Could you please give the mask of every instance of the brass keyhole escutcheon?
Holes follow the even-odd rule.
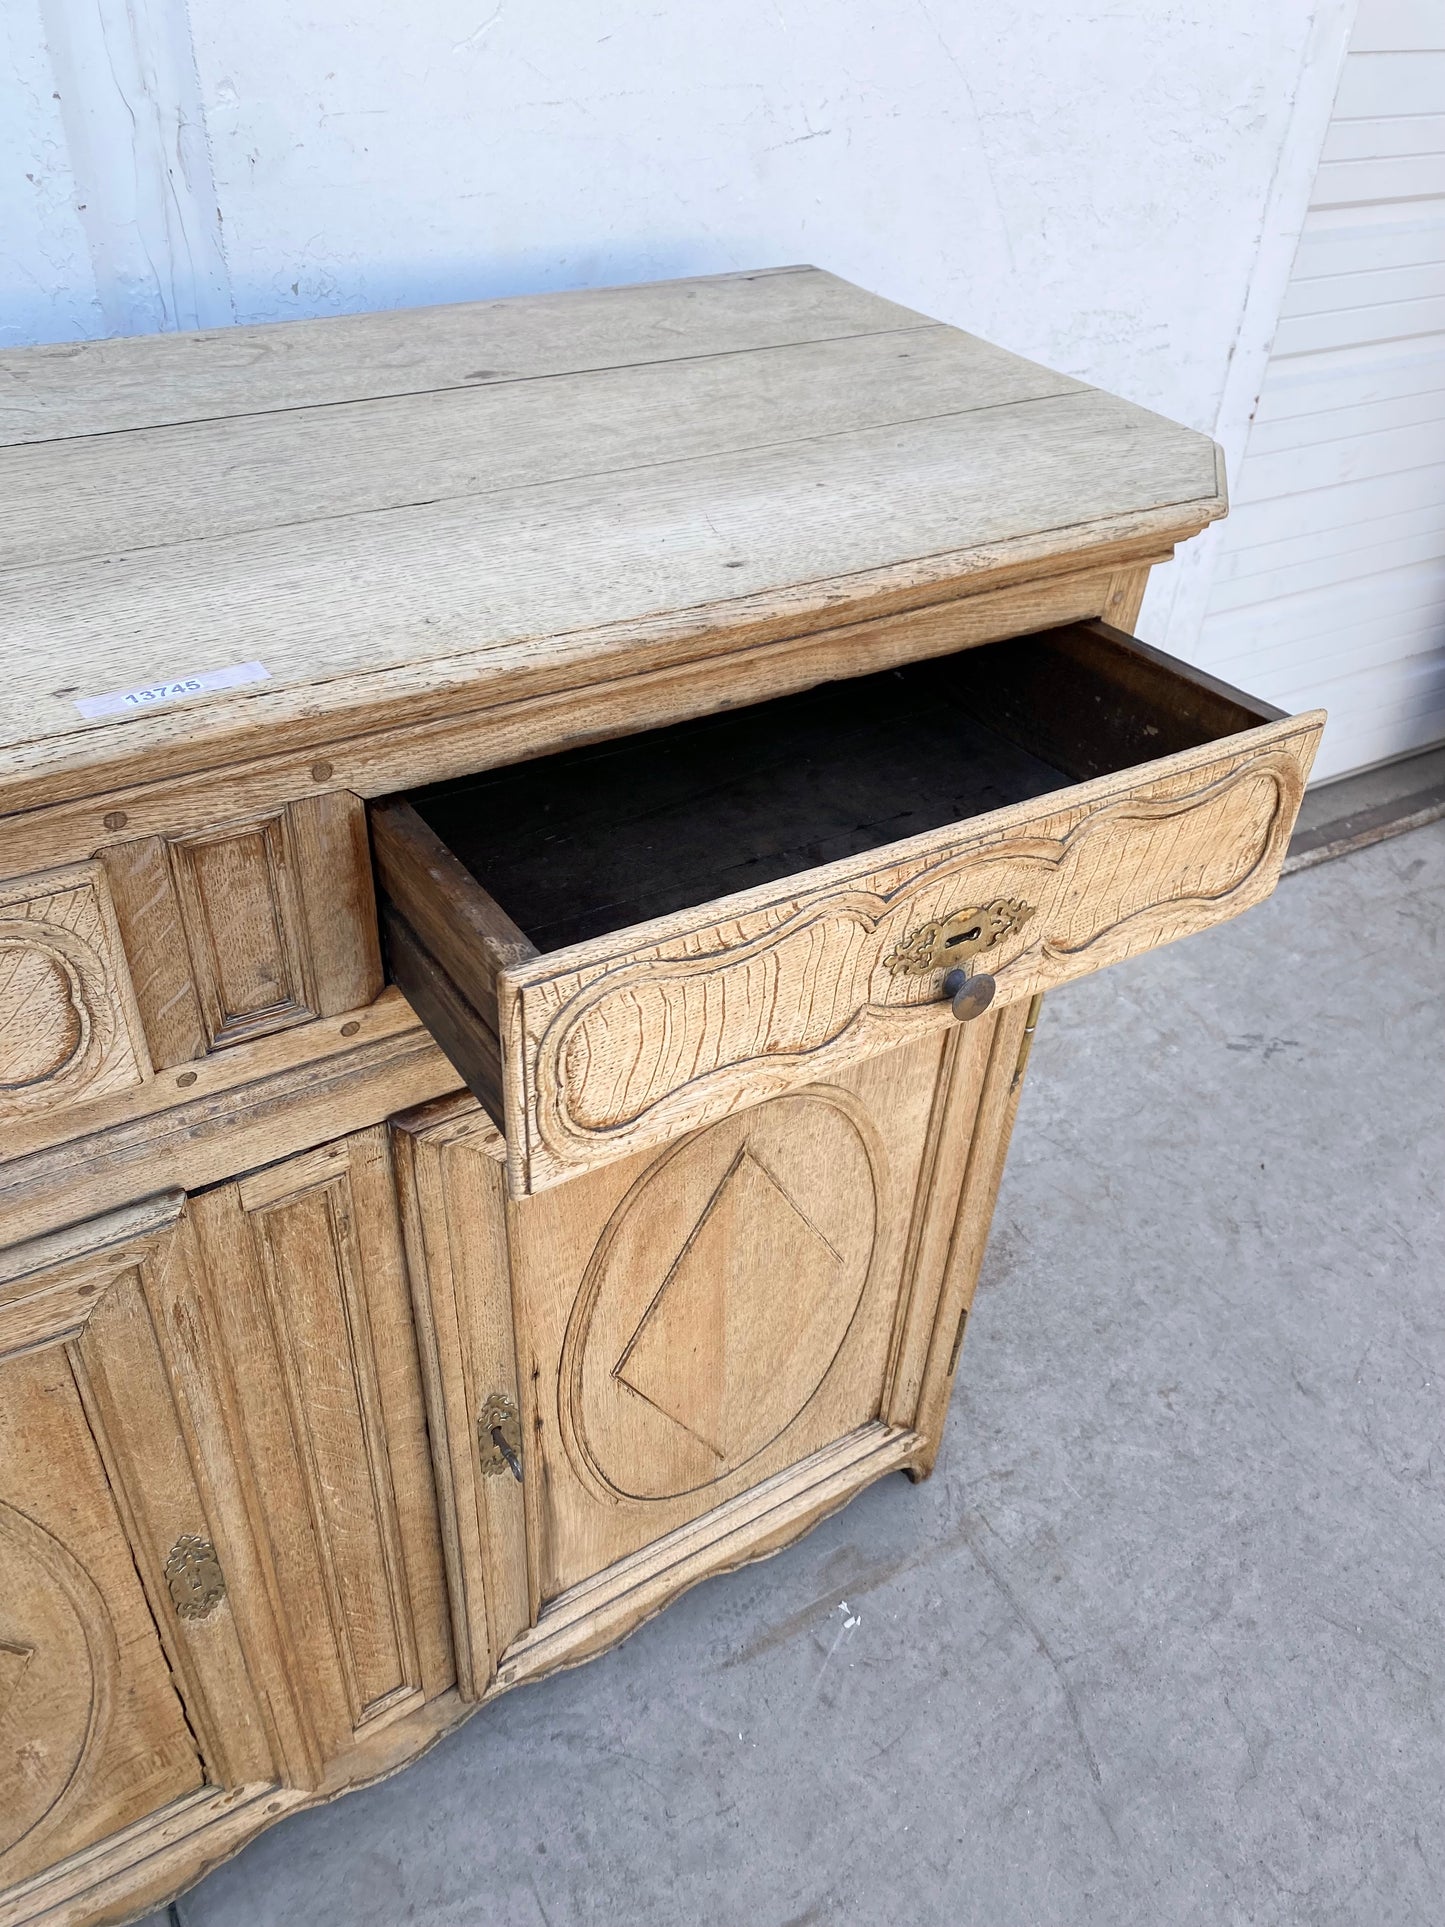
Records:
[[[178,1616],[184,1620],[206,1619],[224,1597],[226,1589],[224,1578],[213,1543],[208,1538],[187,1534],[177,1540],[164,1564],[163,1571],[172,1602]]]
[[[521,1444],[521,1423],[517,1407],[507,1395],[495,1392],[485,1401],[477,1422],[478,1446],[480,1469],[485,1476],[496,1476],[509,1471],[519,1483],[523,1477],[520,1460]]]
[[[1003,939],[1019,931],[1036,914],[1035,907],[1020,900],[1000,898],[983,905],[970,906],[927,923],[908,933],[884,962],[889,971],[896,975],[926,975],[937,969],[951,970],[993,947]]]

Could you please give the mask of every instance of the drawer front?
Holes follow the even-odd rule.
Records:
[[[1311,718],[1288,720],[1154,766],[1152,771],[1095,780],[1056,797],[941,830],[861,859],[505,969],[497,979],[510,1188],[531,1193],[612,1158],[668,1139],[954,1018],[941,986],[949,964],[930,957],[934,927],[972,911],[969,966],[995,976],[999,1001],[1010,1002],[1233,916],[1267,896],[1277,880],[1321,726]]]

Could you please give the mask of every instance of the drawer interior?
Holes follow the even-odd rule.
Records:
[[[414,810],[540,951],[549,951],[789,875],[1258,726],[1281,713],[1097,623],[1012,639],[510,766],[412,793]]]

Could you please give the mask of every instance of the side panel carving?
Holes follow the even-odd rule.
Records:
[[[113,1705],[120,1674],[119,1654],[110,1608],[92,1576],[60,1540],[16,1508],[0,1500],[0,1743],[0,1877],[19,1878],[42,1865],[48,1851],[45,1836],[84,1845],[85,1819],[74,1811],[84,1802],[107,1749],[116,1746]],[[199,1774],[182,1753],[176,1791],[199,1782]]]
[[[0,1120],[28,1115],[137,1086],[150,1075],[150,1061],[131,990],[104,874],[98,864],[89,862],[0,885]]]
[[[103,855],[136,984],[139,1005],[155,1064],[169,1067],[228,1045],[366,1004],[380,992],[382,979],[364,808],[349,792],[334,792],[299,800],[273,812],[177,837],[148,836],[110,847]]]
[[[285,811],[255,821],[172,841],[171,857],[208,1047],[213,1048],[307,1020],[319,1014],[296,874],[296,858]]]

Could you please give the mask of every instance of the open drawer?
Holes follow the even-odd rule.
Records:
[[[706,1123],[954,1019],[949,972],[986,973],[1010,1002],[1235,915],[1274,888],[1324,718],[1320,711],[1289,718],[1097,622],[1010,640],[512,766],[372,805],[371,821],[390,971],[507,1139],[508,1187],[518,1196]]]

